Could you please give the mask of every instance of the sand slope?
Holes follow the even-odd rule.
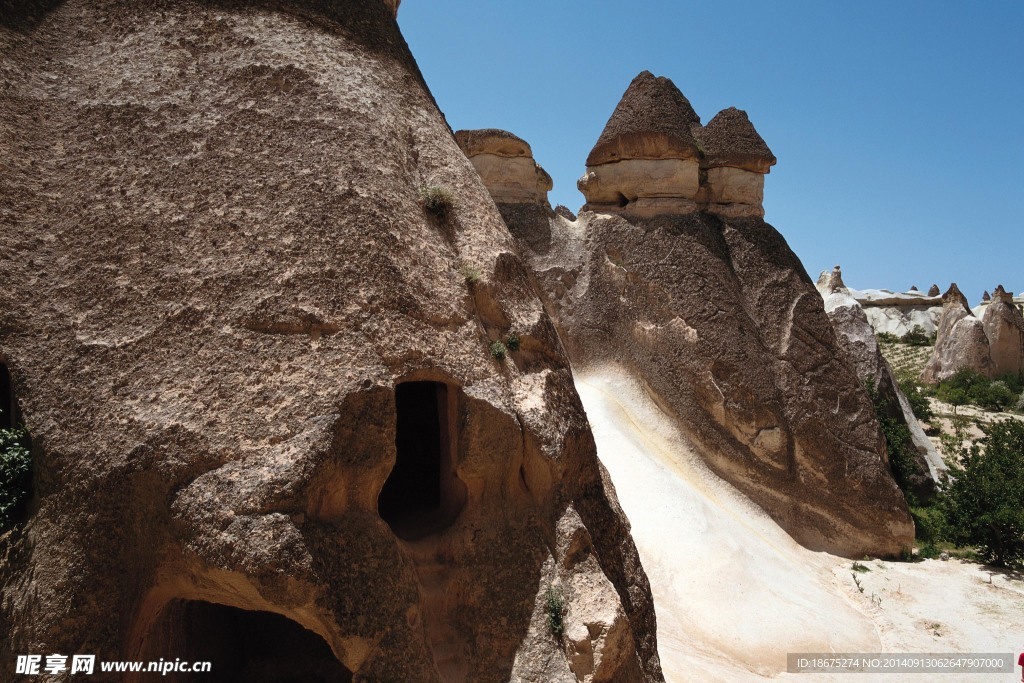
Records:
[[[805,681],[834,679],[827,676],[785,674],[787,652],[980,652],[1019,651],[1024,642],[1024,592],[1021,581],[997,575],[989,586],[987,573],[974,564],[932,561],[916,564],[871,561],[869,571],[858,575],[865,590],[862,594],[851,579],[850,560],[807,550],[797,544],[757,507],[710,471],[638,383],[616,367],[578,370],[576,383],[597,440],[599,456],[611,474],[652,587],[657,610],[660,654],[668,681],[737,681],[781,678]],[[856,680],[899,680],[899,676],[860,675]],[[970,680],[1008,680],[1003,676],[973,675]],[[927,676],[927,680],[961,680],[962,676]]]

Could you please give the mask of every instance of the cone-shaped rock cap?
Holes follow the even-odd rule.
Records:
[[[698,137],[705,156],[705,165],[709,167],[729,166],[760,173],[767,173],[777,160],[763,139],[757,132],[745,111],[731,107],[718,113],[706,126],[699,130]]]
[[[991,298],[994,301],[1002,301],[1008,303],[1012,303],[1013,297],[1013,292],[1007,292],[1001,284],[996,287]]]
[[[950,285],[948,290],[941,296],[944,304],[954,303],[959,302],[969,313],[971,310],[967,298],[959,289],[955,282]]]
[[[982,301],[991,301],[991,297],[990,293],[986,290],[985,290],[982,297]]]
[[[691,127],[699,126],[700,120],[690,103],[669,78],[657,77],[645,70],[631,82],[586,161],[587,167],[627,159],[694,158],[698,153]]]
[[[937,284],[933,284],[929,289],[928,294],[930,296],[940,296],[940,290]]]
[[[471,157],[482,153],[486,153],[508,157],[532,157],[532,149],[528,143],[510,132],[498,129],[477,129],[475,130],[460,130],[455,133],[455,138],[457,143],[467,157]]]

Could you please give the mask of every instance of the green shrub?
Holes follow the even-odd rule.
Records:
[[[866,383],[866,387],[871,400],[885,440],[891,471],[897,484],[903,492],[909,503],[914,499],[909,487],[910,479],[914,471],[914,451],[910,431],[900,420],[890,415],[890,406],[888,401],[883,397],[875,386],[873,379],[869,378]]]
[[[916,325],[899,340],[903,343],[912,346],[933,346],[936,340],[936,336],[927,334],[922,326]]]
[[[945,529],[947,525],[941,508],[937,506],[920,507],[916,506],[909,509],[915,525],[916,533],[916,539],[923,543],[937,543],[946,537]]]
[[[447,218],[454,206],[454,196],[450,190],[441,186],[425,186],[420,189],[419,196],[420,202],[423,208],[441,220]]]
[[[564,630],[563,615],[564,617],[564,598],[561,589],[551,586],[547,590],[546,596],[547,622],[551,633],[557,638],[561,638]]]
[[[519,350],[521,341],[519,336],[514,333],[510,333],[507,337],[505,341],[505,345],[510,352],[515,352]]]
[[[944,380],[935,388],[934,393],[937,398],[956,407],[967,404],[972,404],[990,411],[1004,411],[1016,405],[1024,380],[1018,375],[1006,375],[996,380],[989,380],[973,370],[961,369],[948,379]]]
[[[940,556],[941,552],[937,546],[933,542],[929,541],[920,547],[918,553],[918,559],[934,559]]]
[[[983,560],[998,566],[1016,566],[1024,562],[1024,423],[1011,418],[984,426],[985,437],[967,447],[951,438],[946,444],[952,448],[946,485],[938,501],[946,518],[948,538],[958,544],[976,546]]]
[[[929,422],[936,418],[927,396],[920,384],[914,380],[904,380],[899,383],[900,389],[906,396],[911,407],[913,413],[917,419],[923,422]]]
[[[489,349],[492,356],[499,361],[505,359],[507,352],[507,347],[500,341],[494,341],[489,345]]]
[[[480,281],[482,277],[479,270],[467,264],[462,264],[460,267],[460,273],[468,284],[474,284]]]
[[[887,344],[894,344],[899,342],[901,339],[894,334],[886,332],[881,332],[876,335],[879,342]]]
[[[0,429],[0,531],[4,531],[11,527],[24,512],[24,507],[31,494],[31,453],[28,433],[23,429]]]

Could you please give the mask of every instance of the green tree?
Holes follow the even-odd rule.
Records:
[[[1024,560],[1024,422],[1017,420],[1004,420],[985,427],[985,437],[966,447],[957,435],[946,442],[953,457],[949,458],[949,473],[939,502],[947,524],[945,530],[951,540],[958,544],[976,546],[985,561],[998,566],[1017,566]]]

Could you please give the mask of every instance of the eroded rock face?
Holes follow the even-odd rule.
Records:
[[[473,164],[489,192],[496,203],[547,203],[547,194],[552,188],[552,179],[534,160],[531,149],[526,142],[506,131],[490,129],[486,130],[464,130],[456,132],[455,137],[460,147]]]
[[[650,592],[611,485],[600,466],[565,354],[493,203],[443,121],[385,3],[213,3],[68,0],[45,14],[5,17],[0,30],[2,156],[7,164],[0,185],[0,354],[9,367],[34,444],[35,492],[30,520],[0,541],[1,679],[12,680],[15,653],[96,653],[100,659],[171,659],[189,653],[236,654],[218,635],[240,620],[268,640],[251,655],[292,674],[309,651],[335,681],[571,681],[578,651],[591,653],[592,680],[661,681]],[[450,189],[456,202],[444,221],[420,208],[419,189],[433,184]],[[544,606],[549,586],[565,594],[567,641],[552,638]],[[522,343],[501,363],[487,345],[514,332]]]
[[[1024,370],[1024,317],[1013,301],[1013,294],[999,285],[995,290],[985,311],[982,319],[985,331],[990,346],[993,376],[998,377],[1007,374],[1017,374]]]
[[[721,111],[704,128],[689,102],[670,80],[645,71],[636,77],[626,91],[587,160],[587,171],[577,182],[590,210],[608,213],[619,213],[638,218],[687,213],[702,210],[728,217],[763,216],[763,177],[777,161],[743,111],[733,108]]]
[[[841,270],[838,265],[831,271],[824,271],[819,278],[817,287],[823,298],[825,309],[840,344],[862,383],[870,382],[888,407],[888,416],[898,421],[908,429],[916,455],[908,484],[918,500],[924,502],[934,497],[937,483],[946,468],[940,456],[915,417],[908,401],[895,378],[892,369],[881,353],[874,331],[863,309],[842,281]]]
[[[865,389],[844,357],[815,288],[780,234],[759,218],[727,219],[705,212],[642,219],[582,211],[576,224],[552,221],[550,249],[527,254],[575,368],[617,364],[642,380],[648,391],[689,437],[713,470],[758,503],[790,533],[808,547],[851,555],[897,553],[912,542],[913,526],[901,494],[889,474],[882,437]]]
[[[921,375],[921,382],[933,384],[948,378],[961,369],[969,369],[988,377],[992,377],[993,367],[990,345],[983,322],[973,315],[966,298],[953,282],[943,297],[943,307],[937,332],[936,344],[931,357]]]

